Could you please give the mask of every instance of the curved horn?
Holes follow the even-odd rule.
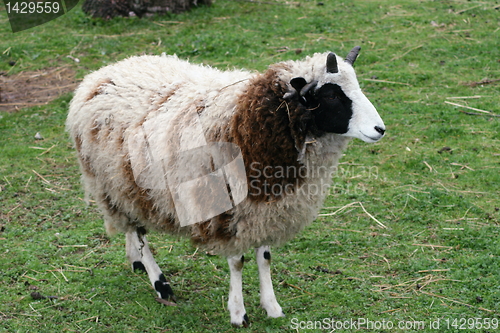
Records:
[[[351,50],[345,59],[345,61],[351,65],[353,65],[356,59],[361,48],[360,46],[356,46]]]
[[[307,84],[301,89],[300,94],[303,98],[308,92],[308,91],[317,86],[318,81],[315,80]]]
[[[338,69],[337,61],[336,57],[334,53],[329,53],[327,57],[326,68],[327,73],[338,73],[339,70]]]

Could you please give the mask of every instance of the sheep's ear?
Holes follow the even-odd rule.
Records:
[[[317,81],[313,81],[309,83],[302,77],[296,77],[291,80],[290,83],[295,90],[287,93],[283,96],[284,99],[289,100],[293,98],[297,97],[300,103],[305,106],[309,104],[305,96],[312,90],[317,86]]]
[[[307,85],[307,81],[302,77],[295,77],[297,78],[293,78],[290,82],[290,84],[294,90],[288,92],[282,97],[286,100],[290,100],[298,96],[300,101],[302,102],[300,95],[300,91],[301,91],[303,87]]]
[[[290,82],[291,86],[298,92],[300,92],[302,89],[307,83],[307,81],[302,77],[295,77],[297,78],[293,78]]]
[[[334,53],[329,53],[327,57],[326,68],[327,73],[337,73],[339,72],[338,67],[336,56]]]
[[[345,62],[349,63],[352,66],[354,63],[358,55],[361,48],[360,46],[356,46],[351,50],[345,59]]]

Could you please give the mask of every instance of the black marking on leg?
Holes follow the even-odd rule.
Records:
[[[242,324],[245,328],[248,327],[249,327],[250,323],[249,319],[246,313],[245,313],[243,317],[243,321]]]
[[[269,260],[271,259],[271,255],[269,251],[265,251],[263,257],[264,255],[264,259]]]
[[[240,260],[243,265],[245,260],[244,256],[241,256]]]
[[[138,236],[141,236],[146,235],[147,231],[144,227],[139,227],[136,229]]]
[[[170,285],[163,274],[160,274],[159,278],[160,279],[156,281],[154,285],[155,289],[160,295],[162,299],[169,300],[169,299],[175,302],[175,297]]]
[[[132,265],[133,269],[133,271],[139,270],[145,272],[146,272],[146,268],[145,267],[141,261],[134,261]]]
[[[232,323],[233,328],[234,327],[238,327],[243,326],[246,328],[248,328],[250,326],[250,322],[248,317],[246,313],[245,313],[243,317],[243,321],[242,321],[241,325],[236,323]]]

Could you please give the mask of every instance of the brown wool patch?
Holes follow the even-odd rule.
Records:
[[[78,152],[82,151],[81,150],[82,144],[82,140],[80,135],[76,135],[75,138],[75,147]]]
[[[272,68],[263,74],[256,77],[248,84],[248,88],[238,99],[237,109],[231,121],[228,141],[232,140],[241,149],[247,173],[247,179],[249,186],[248,198],[253,201],[260,202],[267,202],[279,200],[288,193],[293,192],[301,185],[303,178],[297,170],[304,167],[298,160],[298,151],[303,145],[307,132],[307,123],[303,122],[308,111],[297,102],[286,103],[282,97],[287,91],[285,84],[278,79],[276,71]],[[279,173],[279,170],[295,170],[298,172]]]
[[[206,107],[204,105],[200,105],[196,107],[196,111],[198,115],[201,115],[205,109]]]
[[[178,84],[175,86],[170,90],[164,94],[159,96],[159,97],[154,103],[154,104],[158,110],[163,104],[164,104],[174,95],[175,95],[178,90],[182,85],[183,84]]]
[[[155,103],[157,107],[158,108],[159,108],[165,103],[175,94],[175,90],[174,90],[165,95],[161,96]]]
[[[101,129],[101,126],[97,119],[94,119],[92,123],[93,125],[91,129],[90,130],[90,135],[91,139],[93,142],[97,142],[98,141],[99,133]]]
[[[203,245],[208,243],[219,242],[226,242],[232,239],[236,235],[236,231],[235,227],[231,228],[231,224],[233,217],[232,213],[228,211],[217,216],[207,221],[199,223],[193,225],[193,229],[191,240],[195,245]]]
[[[86,101],[89,101],[98,95],[102,93],[103,87],[105,85],[110,84],[114,85],[113,80],[109,78],[105,78],[97,81],[95,86],[90,92],[87,96]]]
[[[151,219],[151,214],[153,214],[154,204],[150,198],[148,190],[140,187],[136,184],[132,169],[131,164],[127,157],[124,157],[122,163],[122,167],[124,178],[126,181],[126,185],[122,187],[122,191],[134,204],[140,210],[142,215],[147,219]]]
[[[121,190],[121,195],[126,197],[133,202],[134,206],[139,210],[142,219],[147,220],[154,220],[158,223],[158,227],[166,231],[176,230],[176,222],[175,218],[169,216],[160,221],[158,219],[161,212],[155,204],[155,200],[151,198],[150,190],[138,186],[134,177],[130,161],[127,156],[124,156],[121,165],[125,183]],[[120,141],[122,145],[124,140],[121,135]],[[170,193],[165,193],[165,195],[170,195]]]
[[[83,143],[80,135],[76,135],[75,138],[75,147],[77,151],[82,171],[83,172],[88,175],[95,177],[95,173],[94,172],[88,156],[86,156],[81,152],[82,150],[82,145]]]
[[[112,127],[105,127],[100,130],[100,137],[99,135],[100,140],[104,142],[104,141],[108,141],[111,134],[114,131],[114,127],[110,126]]]
[[[150,196],[150,190],[139,187],[136,183],[134,179],[133,172],[129,161],[124,161],[122,166],[124,171],[125,178],[127,181],[126,185],[122,189],[122,193],[127,197],[133,202],[135,207],[140,211],[140,213],[145,220],[151,220],[159,214],[159,211],[157,207],[155,207],[154,202]]]
[[[217,127],[208,129],[208,131],[206,135],[206,138],[207,142],[231,142],[229,138],[230,137],[229,130],[229,125],[225,124],[227,125],[218,126]]]
[[[110,197],[106,194],[104,194],[102,200],[102,201],[106,206],[107,210],[110,215],[115,215],[118,211],[118,207],[112,202]]]

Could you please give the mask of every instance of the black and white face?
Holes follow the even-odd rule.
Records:
[[[303,77],[293,78],[289,84],[297,91],[292,96],[297,96],[300,103],[310,110],[315,126],[319,131],[338,134],[350,137],[358,138],[366,142],[376,142],[384,136],[385,126],[374,106],[361,91],[352,65],[357,55],[354,51],[360,51],[355,48],[344,61],[338,61],[336,56],[332,52],[328,55],[325,68],[321,76],[321,80],[312,81],[308,83]]]
[[[317,105],[311,110],[314,117],[315,124],[318,129],[325,132],[340,134],[346,134],[349,130],[349,124],[353,114],[352,105],[352,101],[348,98],[339,85],[330,83],[326,83],[314,93],[314,98],[309,98],[314,100],[313,105]]]

